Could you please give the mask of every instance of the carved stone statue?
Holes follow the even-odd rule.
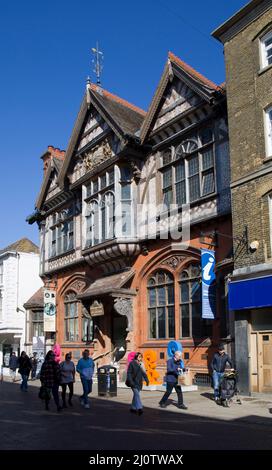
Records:
[[[133,328],[133,312],[132,301],[131,299],[117,298],[114,301],[114,308],[118,314],[123,315],[127,317],[128,324],[127,325],[126,331],[130,332]]]

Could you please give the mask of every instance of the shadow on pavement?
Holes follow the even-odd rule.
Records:
[[[145,450],[228,449],[271,449],[272,435],[271,418],[261,418],[261,422],[255,419],[254,415],[244,418],[226,421],[218,419],[214,416],[210,418],[189,414],[185,410],[172,411],[168,409],[152,408],[145,406],[143,416],[134,415],[129,412],[130,405],[121,403],[110,399],[97,398],[91,395],[90,409],[85,409],[81,407],[78,396],[74,397],[73,402],[74,406],[57,413],[53,399],[50,403],[50,412],[45,411],[44,404],[38,397],[38,388],[30,383],[28,393],[21,392],[18,384],[5,382],[0,384],[0,431],[1,435],[0,450],[44,450],[48,449],[57,450],[67,449],[72,450]]]

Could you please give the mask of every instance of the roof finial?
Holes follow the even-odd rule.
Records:
[[[86,96],[87,106],[89,110],[91,100],[90,99],[90,93],[89,93],[91,86],[91,81],[89,75],[86,80]]]
[[[92,48],[92,52],[94,56],[93,60],[91,61],[95,64],[94,67],[93,71],[95,72],[96,76],[97,85],[100,86],[101,86],[101,82],[100,80],[101,74],[103,67],[102,63],[103,57],[103,53],[100,51],[99,50],[98,41],[96,44],[96,48]]]

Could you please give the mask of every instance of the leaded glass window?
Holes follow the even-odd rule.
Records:
[[[149,337],[158,339],[171,338],[175,338],[175,322],[174,299],[174,283],[173,276],[169,273],[162,271],[157,271],[148,279],[148,301],[149,323]]]
[[[201,337],[202,310],[201,299],[201,290],[200,277],[201,273],[200,266],[192,264],[181,272],[179,281],[180,291],[180,338],[195,337]]]
[[[169,148],[161,152],[161,163],[163,203],[168,210],[171,204],[175,204],[179,206],[183,204],[196,201],[202,197],[206,196],[215,192],[214,161],[214,152],[213,133],[212,128],[208,127],[200,130],[198,134],[189,139],[183,141],[175,147]]]
[[[73,292],[71,292],[66,294],[64,301],[65,314],[64,315],[64,323],[65,341],[74,342],[79,342],[79,325],[78,306],[78,302],[76,298],[76,294]]]

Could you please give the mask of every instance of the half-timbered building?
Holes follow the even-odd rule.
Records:
[[[96,85],[88,83],[66,152],[50,147],[42,157],[44,162],[44,180],[36,203],[37,211],[29,220],[38,222],[41,236],[41,275],[47,286],[56,290],[57,316],[55,339],[61,346],[63,355],[71,350],[75,359],[79,358],[83,349],[92,348],[99,364],[115,361],[119,364],[121,379],[125,370],[127,354],[132,351],[156,350],[157,370],[163,375],[169,341],[176,340],[183,344],[185,362],[190,369],[192,378],[207,374],[210,355],[220,338],[230,338],[231,333],[226,312],[226,278],[232,268],[232,249],[230,207],[228,135],[224,86],[217,86],[175,56],[170,52],[162,76],[147,113]],[[202,248],[213,248],[216,254],[217,298],[215,320],[202,319],[200,260]]]

